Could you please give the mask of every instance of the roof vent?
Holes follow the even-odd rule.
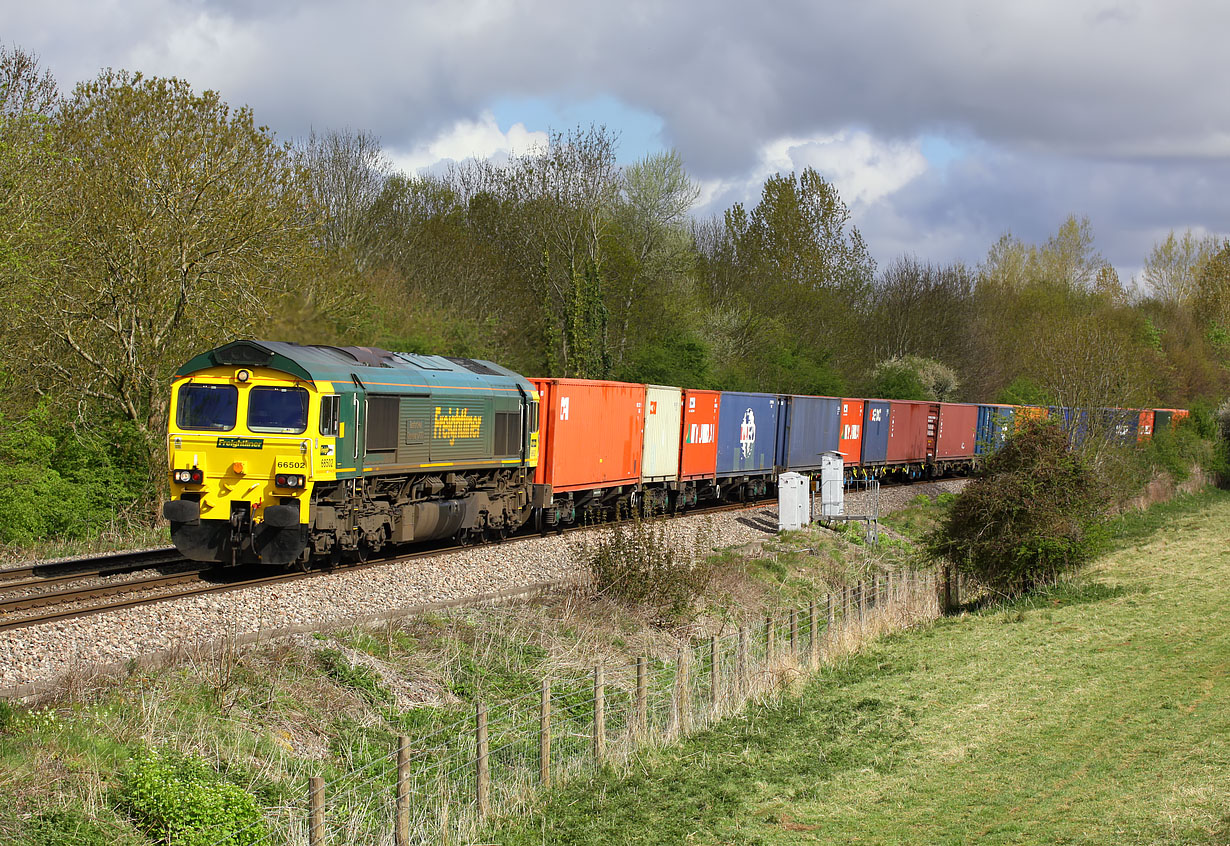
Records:
[[[477,360],[445,356],[446,359],[468,370],[477,374],[496,376],[503,375],[496,371],[482,362]]]

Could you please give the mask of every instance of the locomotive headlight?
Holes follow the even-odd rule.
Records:
[[[240,369],[236,374],[236,378],[240,383],[245,383],[249,380],[251,376],[250,371],[244,369]]]
[[[301,488],[305,487],[305,476],[298,474],[277,474],[275,477],[275,486],[291,488]]]

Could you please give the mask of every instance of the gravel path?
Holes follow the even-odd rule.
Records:
[[[465,551],[270,586],[195,597],[0,633],[0,692],[18,685],[48,680],[70,671],[256,632],[335,623],[382,612],[491,593],[578,575],[583,546],[594,544],[601,529],[475,548]],[[688,516],[669,522],[670,534],[691,548],[700,535],[718,549],[766,539],[776,528],[776,507],[766,507],[755,511]],[[880,514],[899,508],[918,495],[959,489],[964,479],[881,489]],[[847,514],[866,513],[866,494],[854,493],[847,496]]]

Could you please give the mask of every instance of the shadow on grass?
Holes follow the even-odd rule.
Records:
[[[1024,611],[1040,608],[1054,608],[1094,603],[1146,591],[1142,586],[1125,587],[1120,585],[1112,586],[1099,582],[1079,580],[1056,585],[1012,599],[999,596],[983,596],[973,601],[960,605],[958,613],[979,614],[1018,610]]]

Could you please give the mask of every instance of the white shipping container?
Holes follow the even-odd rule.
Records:
[[[647,390],[642,459],[643,464],[641,476],[643,481],[673,481],[678,479],[681,442],[682,407],[682,388],[650,385]]]

